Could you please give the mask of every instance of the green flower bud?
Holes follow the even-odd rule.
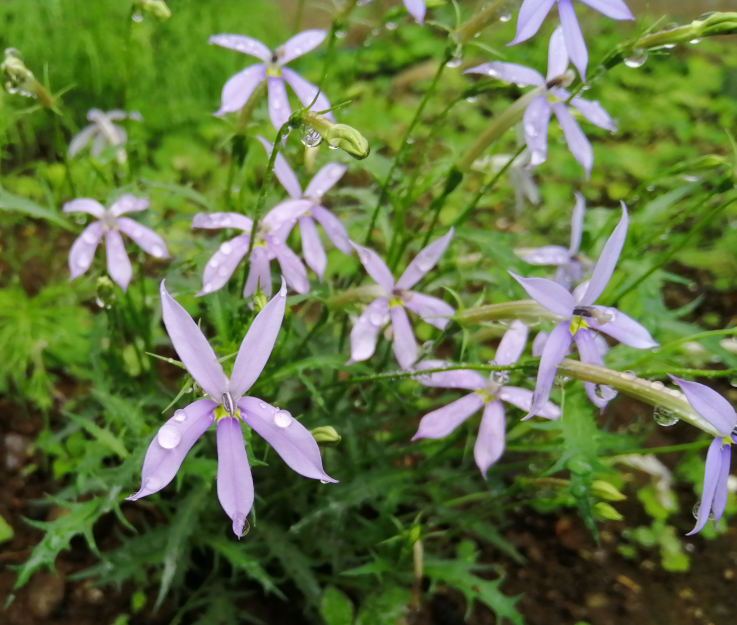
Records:
[[[4,53],[4,59],[0,66],[0,72],[2,72],[4,89],[11,94],[18,94],[22,96],[38,99],[41,104],[46,107],[52,107],[54,103],[53,99],[46,89],[36,79],[33,74],[25,65],[22,58],[22,54],[15,48],[7,48]]]
[[[340,442],[342,438],[333,426],[320,426],[313,429],[310,432],[318,444],[323,445],[336,445]]]
[[[608,520],[619,521],[623,520],[624,518],[620,513],[609,504],[604,502],[597,502],[593,507],[594,514],[598,517],[602,519]]]
[[[97,279],[96,286],[97,287],[95,300],[99,308],[110,309],[115,302],[117,297],[114,284],[108,276],[102,276]]]
[[[171,16],[171,11],[163,0],[135,0],[133,6],[138,9],[147,13],[149,13],[158,19],[163,21],[169,19]]]
[[[625,500],[626,496],[609,482],[602,480],[594,480],[591,489],[591,494],[600,499],[607,501],[618,501]]]
[[[370,154],[370,148],[368,142],[358,130],[346,124],[336,124],[321,115],[308,111],[295,114],[289,122],[294,127],[302,125],[312,129],[313,133],[307,132],[305,136],[312,136],[316,133],[334,149],[340,148],[353,157],[359,160],[365,159]],[[311,147],[318,145],[319,141],[312,141],[305,144]]]
[[[269,300],[268,297],[261,292],[259,287],[253,297],[254,312],[257,313],[261,311],[267,304]]]

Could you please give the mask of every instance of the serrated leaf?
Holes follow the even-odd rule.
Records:
[[[259,583],[267,593],[272,593],[286,601],[286,597],[274,583],[272,579],[262,566],[259,559],[248,553],[248,544],[227,539],[221,536],[216,536],[208,539],[206,544],[226,559],[235,570],[243,572],[248,577]]]

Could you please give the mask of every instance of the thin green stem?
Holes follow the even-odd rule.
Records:
[[[664,353],[672,351],[687,343],[713,337],[722,336],[733,336],[737,335],[737,328],[730,328],[721,330],[707,331],[681,338],[661,346],[653,350],[641,358],[631,365],[632,369],[637,368],[646,362]]]

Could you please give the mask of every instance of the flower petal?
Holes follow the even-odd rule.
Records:
[[[160,491],[170,483],[178,471],[186,455],[200,437],[214,421],[214,410],[219,403],[210,399],[200,399],[179,410],[161,427],[149,446],[144,459],[141,478],[141,489],[125,499],[133,501]]]
[[[426,11],[426,7],[425,0],[404,0],[404,4],[408,12],[419,24],[423,25]]]
[[[545,94],[533,99],[523,114],[523,129],[525,141],[530,152],[530,166],[534,167],[544,163],[547,157],[548,130],[551,112],[551,107]]]
[[[160,288],[163,321],[177,355],[189,373],[205,392],[217,401],[221,398],[227,389],[227,380],[221,365],[208,341],[187,311],[167,293],[163,279]]]
[[[265,62],[269,62],[272,55],[271,50],[261,42],[253,38],[241,35],[229,34],[219,34],[210,36],[208,43],[234,50],[253,56]]]
[[[102,236],[104,227],[102,222],[96,221],[85,228],[81,235],[75,241],[70,250],[68,261],[70,272],[70,280],[80,276],[88,270],[92,263],[94,258],[94,254]]]
[[[449,318],[455,314],[455,309],[441,299],[432,296],[428,296],[414,291],[408,291],[406,296],[402,300],[405,307],[417,314],[427,323],[436,327],[441,330],[445,329],[450,322]]]
[[[280,150],[276,156],[274,167],[274,173],[286,191],[292,198],[297,199],[302,197],[302,190],[296,175]],[[268,157],[270,157],[273,151],[273,144],[261,136],[255,137],[260,141],[266,151]]]
[[[532,357],[541,357],[545,345],[549,337],[548,333],[540,330],[533,341],[532,350]]]
[[[245,397],[238,402],[238,406],[245,414],[243,418],[277,453],[292,470],[305,477],[333,483],[338,482],[326,474],[323,468],[321,456],[317,442],[309,431],[288,413],[266,403],[254,397]]]
[[[268,212],[263,218],[261,223],[268,226],[272,235],[280,239],[279,243],[283,243],[292,227],[298,218],[311,210],[314,204],[311,200],[305,199],[290,199],[279,203]],[[278,234],[274,231],[291,222],[291,224],[287,230]]]
[[[616,309],[600,306],[595,306],[596,309],[601,311],[605,314],[611,316],[611,321],[600,325],[594,318],[587,318],[587,322],[591,327],[607,334],[618,341],[630,347],[638,349],[650,349],[658,346],[658,344],[653,338],[648,330],[639,323],[627,315]]]
[[[207,263],[203,275],[203,286],[201,290],[196,296],[200,297],[218,290],[226,284],[247,252],[250,239],[249,235],[240,235],[228,241],[223,242]]]
[[[685,535],[690,536],[700,531],[706,525],[712,510],[716,493],[722,473],[722,464],[723,460],[722,449],[722,439],[716,438],[710,444],[707,454],[702,495],[699,507],[696,524],[692,531]]]
[[[406,370],[410,368],[417,360],[417,344],[406,312],[402,305],[390,306],[390,313],[394,337],[393,340],[393,350],[396,358],[401,367]]]
[[[606,288],[614,272],[626,239],[628,227],[628,214],[626,206],[622,202],[622,218],[607,241],[593,271],[587,287],[580,300],[581,305],[588,306],[594,304]]]
[[[504,401],[513,405],[526,412],[530,411],[534,395],[532,391],[516,387],[504,386],[499,393],[499,398]],[[559,419],[562,413],[559,407],[553,403],[547,400],[537,412],[537,416],[543,417],[551,420]]]
[[[254,248],[251,254],[249,271],[244,289],[243,297],[247,298],[254,294],[258,288],[263,295],[270,296],[272,292],[272,282],[269,257],[266,248],[262,246],[259,246]]]
[[[463,422],[484,405],[482,397],[477,393],[473,392],[441,408],[429,413],[422,418],[417,432],[412,439],[414,441],[422,438],[439,439],[449,435]]]
[[[426,387],[447,388],[455,388],[473,390],[480,390],[486,386],[486,381],[482,375],[475,371],[471,370],[453,370],[426,374],[421,374],[412,378]],[[432,369],[440,369],[451,365],[453,363],[437,360],[427,360],[418,364],[414,369],[419,372]]]
[[[552,109],[555,113],[565,137],[569,150],[574,157],[585,170],[587,179],[589,178],[593,166],[594,156],[591,144],[577,122],[563,103],[557,102],[551,105]]]
[[[579,352],[580,361],[600,366],[604,366],[599,347],[596,342],[593,333],[589,330],[582,328],[577,331],[574,337],[575,342]],[[583,382],[587,395],[593,404],[603,410],[611,399],[612,399],[618,394],[611,387],[603,385],[599,385],[589,382]],[[597,385],[599,392],[597,394]]]
[[[199,213],[195,215],[191,227],[193,228],[212,229],[235,228],[250,234],[253,224],[251,219],[240,214],[229,212],[216,212],[214,213]]]
[[[517,362],[524,351],[527,342],[529,330],[527,326],[519,320],[515,320],[503,336],[497,349],[493,363],[496,365],[511,365]]]
[[[635,19],[633,15],[623,0],[582,0],[580,1],[610,18],[616,20],[631,20]]]
[[[680,387],[692,407],[718,431],[723,436],[729,436],[737,425],[737,415],[731,404],[721,395],[716,391],[700,383],[684,380],[672,375],[668,376]]]
[[[378,334],[382,326],[388,322],[389,318],[388,298],[377,298],[369,304],[353,326],[350,336],[351,350],[351,356],[349,363],[364,361],[371,357],[374,353]]]
[[[314,220],[309,216],[303,216],[299,220],[303,254],[306,263],[316,274],[321,282],[327,265],[327,257],[318,233]]]
[[[146,210],[150,207],[149,199],[145,197],[140,197],[130,194],[125,194],[120,197],[110,206],[109,211],[113,216],[118,217],[124,214],[134,212],[139,212]]]
[[[304,196],[319,199],[345,174],[348,166],[338,163],[328,163],[317,172],[308,185],[305,191]]]
[[[504,406],[497,398],[486,404],[483,413],[474,449],[474,459],[481,472],[485,476],[489,468],[502,456],[505,445],[505,433],[506,427]]]
[[[554,265],[564,265],[569,263],[569,252],[565,247],[554,245],[550,245],[528,250],[525,250],[525,255],[521,256],[521,260],[533,265],[541,266]]]
[[[351,241],[351,244],[357,252],[360,261],[371,278],[390,294],[394,289],[394,281],[391,272],[387,266],[377,253],[370,249],[359,245]]]
[[[242,432],[239,420],[232,417],[226,417],[217,422],[217,451],[218,457],[217,480],[217,490],[218,498],[225,512],[232,520],[232,529],[236,536],[241,537],[249,513],[252,507],[254,499],[254,489],[252,475],[247,456]]]
[[[510,271],[508,273],[524,288],[528,295],[542,306],[554,313],[567,319],[572,317],[574,306],[573,296],[564,288],[560,285],[552,281],[541,278],[523,278]]]
[[[327,31],[319,29],[312,29],[303,31],[292,37],[279,47],[275,52],[278,58],[278,64],[283,65],[311,51],[320,45],[324,41],[327,36]]]
[[[592,101],[577,97],[574,97],[570,103],[575,108],[582,114],[584,118],[594,125],[612,132],[616,132],[617,128],[616,123],[608,113],[602,106],[599,101]]]
[[[586,74],[588,62],[588,51],[571,0],[558,0],[558,10],[565,41],[565,46],[572,63],[578,70],[582,80],[586,82]]]
[[[117,230],[110,230],[105,233],[105,238],[107,262],[107,268],[110,276],[121,288],[125,292],[132,276],[132,267],[121,236]]]
[[[269,248],[274,254],[280,266],[282,274],[290,288],[296,292],[302,294],[309,292],[310,285],[306,269],[297,255],[289,248],[283,244],[269,246]]]
[[[100,203],[95,200],[87,198],[79,198],[66,203],[64,205],[62,209],[64,213],[78,212],[82,212],[90,214],[98,219],[102,219],[105,214],[106,210]]]
[[[287,122],[291,114],[291,108],[287,96],[285,84],[282,77],[274,76],[267,76],[269,114],[272,124],[276,130],[281,129],[283,125]]]
[[[324,207],[320,206],[313,206],[310,210],[311,215],[319,222],[328,237],[338,250],[348,255],[352,254],[353,250],[348,236],[348,232],[337,217]]]
[[[577,254],[579,250],[582,236],[586,204],[584,196],[579,192],[575,192],[576,201],[571,220],[571,241],[569,249],[569,254],[572,256]]]
[[[542,23],[552,7],[557,0],[524,0],[519,12],[517,24],[516,35],[514,39],[509,45],[511,45],[525,41],[529,39],[537,33]]]
[[[550,81],[562,75],[567,71],[569,63],[569,58],[565,43],[564,35],[562,27],[558,26],[554,31],[550,39],[549,46],[548,67],[547,80]]]
[[[516,84],[522,87],[531,86],[545,87],[546,83],[542,75],[537,71],[533,69],[519,64],[496,61],[484,63],[475,67],[464,70],[463,74],[479,74],[510,83]]]
[[[447,248],[454,233],[454,228],[451,228],[447,234],[439,238],[421,250],[409,265],[396,283],[396,289],[410,289],[426,275],[436,264]]]
[[[77,154],[83,149],[84,149],[98,131],[97,125],[92,124],[87,126],[74,136],[70,142],[68,148],[68,157],[71,158]]]
[[[272,352],[281,327],[285,311],[287,287],[283,279],[280,290],[256,316],[249,328],[238,350],[228,388],[234,400],[243,396],[256,381],[263,370]]]
[[[245,69],[235,74],[227,80],[223,87],[221,94],[221,103],[220,108],[213,114],[216,116],[221,116],[227,113],[236,112],[243,108],[261,83],[266,79],[266,69],[264,64],[256,64]]]
[[[315,103],[309,109],[317,112],[326,111],[331,108],[330,100],[321,92],[315,97],[318,92],[318,87],[303,78],[295,72],[285,67],[281,69],[284,80],[291,86],[301,103],[305,106],[311,105],[314,99]],[[333,112],[327,112],[322,114],[331,121],[335,122],[335,118]]]
[[[567,354],[571,344],[572,338],[569,328],[569,321],[564,321],[554,327],[545,345],[541,358],[538,372],[536,388],[533,395],[533,401],[526,419],[539,414],[549,398],[556,374],[558,366]]]
[[[125,217],[119,217],[116,221],[119,230],[129,237],[142,249],[149,254],[157,258],[171,258],[164,241],[157,233],[133,220]]]
[[[716,527],[724,512],[726,507],[728,496],[728,483],[730,474],[731,454],[731,444],[723,444],[721,448],[721,461],[720,472],[717,477],[717,481],[712,508],[714,516],[714,526]]]

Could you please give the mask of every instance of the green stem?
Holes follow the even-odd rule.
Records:
[[[302,19],[304,11],[305,0],[297,0],[297,6],[295,12],[295,16],[294,20],[293,31],[295,34],[300,31]]]
[[[469,308],[456,314],[454,320],[463,326],[477,325],[483,323],[497,321],[506,321],[519,319],[530,326],[545,321],[558,321],[562,319],[532,300],[515,301]]]
[[[681,338],[661,346],[652,351],[641,358],[631,365],[634,369],[655,357],[674,350],[686,343],[712,337],[723,336],[737,335],[737,328],[730,328],[721,330],[707,331]]]

